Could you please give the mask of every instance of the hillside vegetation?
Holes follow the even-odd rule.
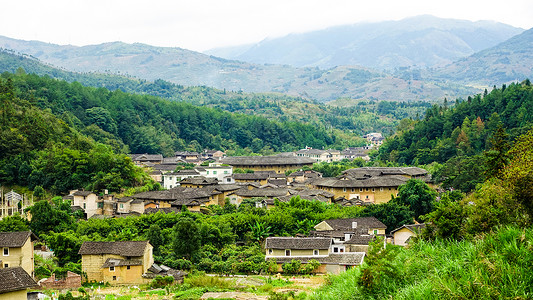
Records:
[[[3,184],[25,186],[32,190],[36,188],[49,190],[55,193],[64,193],[71,189],[82,188],[98,190],[108,189],[113,192],[119,192],[125,189],[145,186],[144,190],[152,189],[158,187],[141,169],[134,166],[130,158],[123,154],[115,154],[110,146],[95,142],[83,135],[64,121],[56,117],[48,110],[42,110],[35,105],[38,100],[34,98],[25,99],[18,96],[12,81],[0,78],[0,180]]]
[[[442,194],[433,211],[423,217],[427,226],[420,238],[412,241],[407,249],[391,245],[384,248],[381,240],[373,243],[363,266],[332,278],[329,284],[323,287],[313,295],[311,299],[494,299],[530,299],[533,294],[533,145],[533,129],[520,136],[510,150],[504,152],[509,159],[470,195],[463,199],[455,193]]]
[[[378,156],[379,160],[396,162],[403,164],[433,164],[435,179],[444,181],[444,187],[452,187],[466,192],[472,190],[477,183],[482,183],[486,174],[485,161],[498,159],[498,154],[508,150],[508,144],[533,127],[533,88],[528,79],[519,84],[515,83],[501,88],[494,88],[491,92],[470,97],[465,101],[457,100],[452,107],[447,103],[441,106],[435,105],[427,111],[424,120],[410,124],[405,123],[398,134],[388,140],[380,147]]]

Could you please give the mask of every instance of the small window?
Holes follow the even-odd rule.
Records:
[[[4,268],[9,268],[9,264],[7,263],[5,263],[4,266]]]
[[[115,267],[114,266],[110,266],[109,269],[110,272],[114,272],[115,271]]]
[[[380,191],[383,191],[385,189],[381,188],[380,187]]]
[[[363,192],[363,188],[360,188],[359,191],[362,192]]]
[[[217,171],[213,171],[213,175],[216,175],[217,173]]]
[[[120,204],[120,207],[121,209],[124,208],[123,204]]]
[[[268,254],[271,255],[273,254],[273,249],[268,249]]]
[[[351,192],[355,192],[355,189],[353,188],[352,187]]]
[[[375,192],[375,188],[372,188],[372,192]]]
[[[3,256],[9,256],[9,248],[8,247],[4,247],[3,250]]]
[[[86,209],[86,203],[83,203],[83,209]]]
[[[113,275],[112,280],[116,281],[114,280],[117,280],[117,278],[118,277],[114,276]]]
[[[376,229],[373,230],[374,235],[377,235],[378,234],[378,230]]]
[[[334,253],[338,253],[339,251],[340,250],[336,247],[334,247],[333,250]]]
[[[130,270],[130,266],[127,266],[127,270]]]
[[[313,249],[313,254],[314,256],[318,256],[319,254],[319,250],[315,249],[314,251]]]
[[[292,250],[289,249],[285,250],[285,256],[291,256],[291,251]]]
[[[343,192],[346,192],[346,188],[343,188]]]

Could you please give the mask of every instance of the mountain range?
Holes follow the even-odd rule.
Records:
[[[432,67],[441,66],[496,45],[522,32],[523,29],[500,23],[489,21],[472,22],[463,20],[443,19],[426,15],[395,21],[388,21],[373,23],[362,23],[334,27],[322,30],[288,35],[280,38],[266,39],[258,43],[244,46],[213,49],[205,53],[220,57],[253,63],[286,64],[296,67],[311,67],[330,68],[343,65],[358,65],[380,70],[414,66],[419,67]]]
[[[444,98],[454,99],[480,92],[483,88],[529,77],[533,74],[532,64],[528,63],[533,57],[531,49],[532,32],[493,22],[473,22],[443,19],[427,16],[402,20],[349,26],[344,29],[334,28],[314,33],[315,38],[299,45],[315,43],[315,47],[326,47],[329,42],[331,49],[340,47],[335,41],[342,41],[346,44],[369,47],[364,51],[384,54],[378,58],[360,54],[354,56],[354,51],[339,51],[335,56],[341,62],[357,63],[356,59],[363,57],[370,62],[368,66],[340,65],[326,69],[320,68],[318,63],[310,63],[313,67],[295,67],[285,64],[259,64],[226,59],[179,48],[157,47],[138,43],[130,44],[115,42],[80,47],[56,45],[37,41],[23,41],[0,36],[0,47],[29,55],[45,63],[78,72],[95,72],[133,76],[140,79],[154,81],[160,79],[184,86],[208,86],[230,91],[261,92],[272,92],[313,99],[324,102],[342,99],[394,100],[409,101],[440,101]],[[372,60],[376,68],[392,68],[392,65],[376,65],[378,61],[406,61],[387,71],[378,71],[372,67]],[[405,59],[400,59],[401,53],[412,55]],[[361,39],[366,39],[367,43],[358,43]],[[345,105],[356,102],[345,100]],[[298,48],[293,44],[292,48],[295,52]],[[415,44],[411,49],[405,45]],[[452,41],[462,41],[448,45]],[[448,63],[456,58],[456,62]]]

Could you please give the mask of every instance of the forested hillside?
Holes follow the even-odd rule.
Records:
[[[41,109],[47,109],[70,125],[98,141],[113,145],[116,151],[138,153],[161,153],[167,156],[172,155],[174,151],[187,149],[199,151],[205,148],[239,150],[247,147],[255,151],[287,151],[306,146],[319,148],[336,145],[336,136],[325,129],[296,122],[274,122],[261,117],[233,114],[210,108],[198,107],[182,102],[174,102],[151,96],[127,94],[119,90],[112,92],[106,89],[85,87],[78,83],[71,83],[34,75],[16,75],[5,73],[1,77],[11,79],[18,97],[32,101]]]
[[[416,123],[410,128],[405,128],[395,136],[387,140],[380,148],[378,158],[385,161],[391,161],[403,164],[427,164],[435,162],[445,164],[437,168],[437,179],[443,179],[446,187],[453,187],[468,191],[474,188],[476,183],[482,182],[485,171],[483,167],[486,159],[492,159],[491,155],[499,155],[492,152],[487,152],[483,155],[484,151],[493,150],[501,151],[506,150],[506,145],[518,136],[533,127],[533,88],[528,79],[521,83],[495,88],[490,92],[470,97],[465,101],[457,100],[453,106],[446,102],[443,106],[435,105],[427,111],[424,119]]]
[[[34,58],[5,51],[0,51],[0,71],[27,73],[33,73],[71,82],[76,81],[85,86],[102,87],[113,91],[118,89],[128,93],[145,94],[205,107],[219,108],[226,111],[251,115],[261,116],[280,121],[296,121],[348,131],[360,136],[369,132],[382,132],[386,134],[392,133],[400,120],[404,118],[415,118],[423,115],[425,111],[431,104],[427,102],[363,101],[354,101],[350,99],[340,99],[328,105],[304,98],[287,96],[282,94],[270,93],[255,94],[222,90],[203,86],[187,87],[159,79],[153,82],[136,78],[113,74],[99,73],[79,73],[62,70],[44,64]]]
[[[130,158],[123,154],[115,154],[110,146],[97,143],[81,134],[64,121],[56,117],[48,110],[42,110],[37,105],[40,99],[20,97],[12,81],[0,78],[0,183],[9,185],[13,184],[27,187],[33,190],[37,187],[43,188],[56,193],[64,193],[71,189],[82,188],[97,190],[107,189],[113,192],[117,192],[123,189],[145,186],[145,190],[158,187],[141,169],[134,166]]]

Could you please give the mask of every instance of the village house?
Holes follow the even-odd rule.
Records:
[[[413,237],[417,237],[426,226],[425,224],[412,224],[410,225],[404,225],[390,232],[390,233],[393,237],[393,243],[396,245],[403,246],[407,246]]]
[[[163,174],[163,187],[166,189],[170,189],[180,185],[180,181],[184,179],[190,178],[197,177],[201,176],[200,172],[194,169],[190,169],[186,170],[180,170]]]
[[[307,148],[299,150],[293,153],[296,155],[294,156],[310,158],[316,161],[317,162],[324,162],[329,163],[335,161],[339,161],[342,159],[341,152],[337,150],[330,149],[326,150],[314,149],[310,147],[305,147]]]
[[[134,199],[131,197],[122,197],[124,198],[117,199],[117,204],[116,213],[120,215],[123,214],[129,214],[133,213],[142,214],[144,213],[145,209],[143,201],[138,199]]]
[[[21,267],[32,277],[34,277],[34,262],[33,241],[38,240],[37,236],[30,231],[23,231],[19,232],[0,232],[0,247],[2,254],[0,257],[0,268]]]
[[[223,151],[217,150],[204,150],[202,154],[202,158],[206,160],[211,160],[218,161],[222,158],[225,157],[225,153]]]
[[[310,232],[309,235],[313,237],[322,237],[332,239],[332,253],[355,252],[367,252],[368,248],[368,243],[376,236],[380,236],[385,237],[386,225],[374,217],[361,217],[359,218],[350,218],[325,220],[314,226],[315,230]]]
[[[150,154],[144,153],[146,154],[131,154],[129,155],[132,160],[136,165],[141,166],[145,166],[148,164],[160,164],[163,160],[163,156],[160,154]]]
[[[363,147],[349,147],[341,151],[341,155],[342,159],[355,160],[353,159],[360,158],[364,160],[364,161],[368,161],[370,160],[370,156],[368,154],[370,150],[370,146],[367,146]]]
[[[248,169],[255,171],[274,171],[277,173],[284,173],[289,170],[299,169],[305,166],[311,167],[316,160],[305,157],[277,155],[273,156],[250,156],[228,157],[221,160],[221,163],[229,165],[235,168]]]
[[[143,277],[154,262],[153,256],[152,252],[153,248],[148,241],[119,241],[115,242],[84,242],[81,247],[78,253],[82,256],[82,269],[87,275],[87,281],[108,282],[113,285],[120,284],[140,284],[147,283],[149,280]]]
[[[233,168],[230,166],[223,166],[220,164],[211,163],[209,166],[204,166],[196,168],[196,169],[200,174],[200,175],[205,177],[208,178],[216,178],[220,184],[223,184],[232,183],[231,177],[233,174]],[[229,177],[229,182],[228,180]]]
[[[315,180],[310,184],[313,187],[331,192],[335,194],[335,198],[343,198],[348,200],[359,199],[367,203],[379,204],[388,202],[392,197],[396,197],[398,193],[398,186],[405,184],[410,178],[419,179],[431,184],[431,177],[426,170],[414,167],[402,168],[394,168],[366,167],[364,168],[358,168],[347,170],[337,177],[331,178],[323,178]]]
[[[0,268],[0,300],[28,300],[28,290],[38,288],[38,286],[31,276],[21,267],[11,267],[7,268]]]
[[[110,194],[109,195],[106,189],[103,196],[99,196],[91,191],[86,191],[82,189],[75,190],[71,190],[69,195],[66,196],[62,199],[71,200],[71,206],[75,209],[82,209],[87,219],[90,218],[94,215],[105,215],[110,216],[114,214],[116,200],[114,199],[114,195]]]
[[[264,172],[263,173],[259,173],[253,172],[255,173],[237,173],[233,174],[233,177],[236,183],[240,183],[255,182],[259,183],[261,185],[267,184],[268,179],[270,178],[269,174]]]
[[[201,156],[200,154],[196,152],[182,151],[176,151],[175,153],[175,157],[186,162],[191,163],[199,164],[202,160],[201,161]]]
[[[199,176],[197,177],[192,177],[184,179],[181,181],[179,183],[181,187],[200,188],[208,186],[218,185],[218,179],[216,178],[208,178],[203,176]]]
[[[321,264],[315,272],[324,274],[325,273],[339,274],[352,267],[357,266],[362,264],[365,254],[364,252],[340,253],[332,253],[332,239],[316,237],[311,238],[291,237],[267,237],[265,244],[265,260],[275,260],[278,265],[278,271],[282,271],[282,264],[294,260],[298,260],[302,263],[305,264],[312,260],[318,261]]]
[[[270,187],[249,189],[245,187],[240,189],[229,193],[229,201],[231,204],[239,206],[243,200],[247,199],[258,198],[275,198],[283,196],[287,196],[290,195],[288,188],[272,188]]]
[[[310,170],[302,170],[291,173],[289,176],[288,174],[287,178],[288,182],[291,182],[304,183],[309,180],[312,179],[322,178],[322,173],[316,171]]]

